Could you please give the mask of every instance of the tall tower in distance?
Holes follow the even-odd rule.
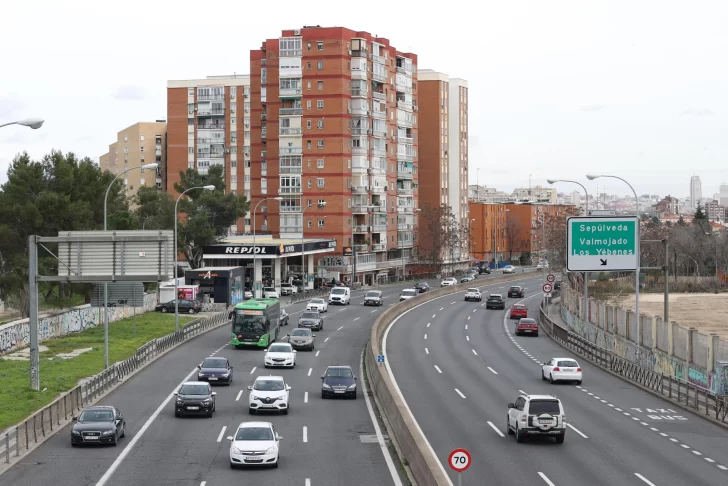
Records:
[[[700,177],[696,175],[691,177],[690,184],[690,198],[692,207],[696,209],[702,198],[702,189]]]
[[[728,182],[725,182],[720,185],[719,190],[719,204],[724,207],[728,207]]]

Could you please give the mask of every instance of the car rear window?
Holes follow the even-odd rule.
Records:
[[[579,366],[577,362],[573,360],[559,360],[557,366],[564,367],[577,367]]]
[[[479,290],[474,288],[469,288],[471,289],[467,289],[467,292],[471,293],[475,293],[479,292]]]
[[[536,322],[534,319],[530,318],[524,318],[520,320],[519,323],[524,324],[536,324]]]
[[[525,306],[521,304],[517,304],[512,307],[515,309],[520,310],[524,310],[525,308]]]
[[[401,295],[405,296],[416,295],[416,291],[414,290],[403,290],[401,293]]]
[[[531,400],[529,408],[529,414],[533,415],[548,414],[559,414],[560,412],[559,402],[555,400]]]
[[[489,299],[500,300],[502,300],[502,296],[499,294],[491,294],[489,297]]]
[[[520,287],[516,286],[512,286],[511,288],[510,286],[510,290],[516,290],[516,291],[520,290]]]
[[[375,291],[371,291],[366,294],[366,297],[370,297],[374,298],[375,297],[379,297],[379,292]]]

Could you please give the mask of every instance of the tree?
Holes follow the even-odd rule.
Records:
[[[228,235],[230,226],[249,211],[249,204],[244,195],[225,194],[224,168],[220,166],[212,166],[207,175],[200,175],[197,171],[189,169],[185,172],[180,172],[180,182],[175,184],[174,188],[179,193],[193,187],[198,187],[206,185],[213,185],[217,188],[213,191],[200,190],[190,191],[179,203],[179,211],[187,216],[184,221],[179,222],[178,247],[185,255],[189,264],[193,268],[197,268],[202,265],[203,247],[216,243]],[[160,204],[166,204],[165,200],[161,200]]]
[[[567,250],[567,236],[566,221],[569,216],[575,216],[578,211],[576,207],[567,207],[562,213],[554,214],[545,214],[544,220],[545,228],[544,232],[545,240],[542,244],[542,248],[549,251],[550,257],[550,267],[554,269],[561,268],[565,266]]]
[[[694,214],[693,221],[694,226],[698,227],[701,231],[706,232],[711,231],[711,227],[710,222],[707,215],[703,210],[702,206],[698,203],[696,210]]]
[[[159,190],[153,187],[145,186],[141,186],[137,192],[134,199],[136,206],[135,214],[138,219],[143,230],[166,229],[172,228],[174,224],[174,210],[175,198],[170,194]]]
[[[449,251],[449,245],[453,231],[451,223],[451,208],[444,204],[434,208],[428,205],[422,208],[418,216],[418,225],[416,229],[416,252],[418,263],[427,266],[431,273],[439,273],[442,268],[443,258],[444,251]]]
[[[531,228],[524,228],[519,225],[517,219],[508,215],[511,213],[506,213],[506,219],[504,228],[507,250],[509,254],[509,261],[513,261],[513,251],[522,253],[528,246],[528,242],[527,235]]]

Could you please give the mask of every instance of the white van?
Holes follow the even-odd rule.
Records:
[[[348,287],[333,287],[328,298],[328,303],[331,304],[350,305],[351,292]]]

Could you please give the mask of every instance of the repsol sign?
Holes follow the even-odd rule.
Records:
[[[226,246],[224,253],[227,254],[270,254],[268,251],[268,247],[264,246],[247,247],[245,246]]]

